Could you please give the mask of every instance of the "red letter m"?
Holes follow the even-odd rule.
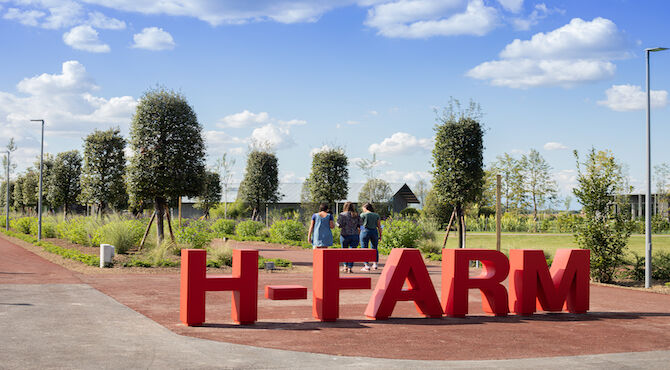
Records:
[[[590,267],[589,250],[581,249],[561,249],[556,251],[555,257],[549,270],[542,250],[510,250],[509,299],[510,311],[520,315],[530,315],[537,310],[554,311],[567,310],[572,313],[585,313],[589,308],[589,289]]]

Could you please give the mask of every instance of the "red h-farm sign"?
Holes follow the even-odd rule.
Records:
[[[413,301],[419,313],[427,317],[464,317],[468,312],[468,290],[475,289],[481,290],[483,310],[501,317],[511,312],[520,315],[532,315],[536,310],[584,313],[589,309],[589,251],[581,249],[562,249],[557,251],[551,267],[547,266],[543,250],[511,250],[509,259],[499,251],[480,249],[443,249],[441,301],[433,285],[419,251],[415,249],[393,249],[386,263],[365,311],[366,317],[379,320],[389,319],[398,301]],[[257,321],[258,250],[234,250],[232,276],[206,276],[206,250],[182,250],[180,320],[188,326],[200,325],[205,322],[205,296],[207,291],[232,291],[232,319],[241,324],[251,324]],[[313,316],[320,321],[335,321],[339,316],[339,290],[371,288],[371,277],[339,276],[339,267],[342,262],[363,262],[375,259],[375,251],[371,249],[318,249],[314,252],[313,275]],[[308,288],[295,285],[265,286],[265,297],[269,299],[306,299]],[[480,276],[471,277],[469,273],[470,261],[480,261],[483,266]],[[509,275],[509,291],[502,283]]]

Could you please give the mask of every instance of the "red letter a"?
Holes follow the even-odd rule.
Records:
[[[510,250],[510,276],[509,283],[510,293],[509,302],[510,310],[519,315],[530,315],[537,309],[548,311],[560,311],[565,309],[573,313],[585,313],[589,308],[590,263],[589,250],[581,249],[558,249],[556,253],[551,268],[547,267],[546,261],[542,250]]]
[[[448,316],[459,317],[465,316],[468,312],[468,289],[479,289],[482,294],[482,305],[485,312],[493,313],[497,316],[505,316],[508,312],[506,288],[500,284],[507,277],[509,270],[509,262],[506,256],[500,252],[494,250],[476,249],[443,249],[442,256],[442,303],[444,311]],[[469,269],[470,261],[479,260],[484,266],[480,276],[469,278]]]
[[[398,249],[392,249],[381,276],[365,311],[365,315],[370,318],[380,320],[385,320],[391,315],[397,301],[414,301],[418,312],[425,316],[437,318],[443,314],[437,295],[419,250],[415,249]],[[404,281],[408,281],[409,289],[403,290]]]

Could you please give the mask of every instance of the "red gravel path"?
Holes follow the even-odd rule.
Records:
[[[670,350],[670,296],[634,290],[593,285],[591,292],[591,312],[585,315],[559,314],[541,314],[526,318],[513,316],[498,318],[483,315],[478,292],[470,293],[470,316],[463,319],[421,319],[410,302],[399,303],[394,313],[395,318],[381,323],[365,319],[363,312],[372,291],[346,291],[341,294],[341,320],[334,323],[320,323],[311,318],[311,299],[299,301],[270,301],[263,298],[262,289],[266,284],[301,284],[311,289],[311,273],[274,273],[260,272],[259,301],[259,322],[252,326],[238,326],[230,321],[230,292],[208,292],[207,325],[200,327],[187,327],[179,324],[179,277],[177,273],[157,275],[137,274],[74,274],[0,239],[0,247],[3,257],[0,261],[0,283],[45,283],[50,282],[87,283],[179,334],[215,340],[273,348],[343,355],[414,359],[479,360],[662,350]],[[303,263],[309,260],[310,251],[291,250],[281,251],[261,245],[261,254],[271,257],[300,258]],[[438,267],[431,266],[431,275],[438,290],[440,286]],[[377,271],[373,275],[373,287],[379,275]]]

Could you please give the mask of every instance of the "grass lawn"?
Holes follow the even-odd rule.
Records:
[[[553,256],[556,249],[563,248],[579,248],[576,243],[572,234],[546,234],[524,233],[502,233],[501,244],[501,248],[504,253],[507,253],[509,249],[541,249],[547,252]],[[495,249],[496,243],[496,238],[495,233],[473,233],[467,234],[467,248],[476,248]],[[670,252],[670,235],[653,235],[652,242],[653,251],[663,251]],[[630,237],[628,245],[628,251],[635,252],[643,257],[644,253],[644,235],[635,234]],[[448,248],[456,248],[458,239],[456,234],[452,231],[450,234],[447,245]],[[441,245],[444,237],[444,232],[436,232],[436,236],[435,243]]]

